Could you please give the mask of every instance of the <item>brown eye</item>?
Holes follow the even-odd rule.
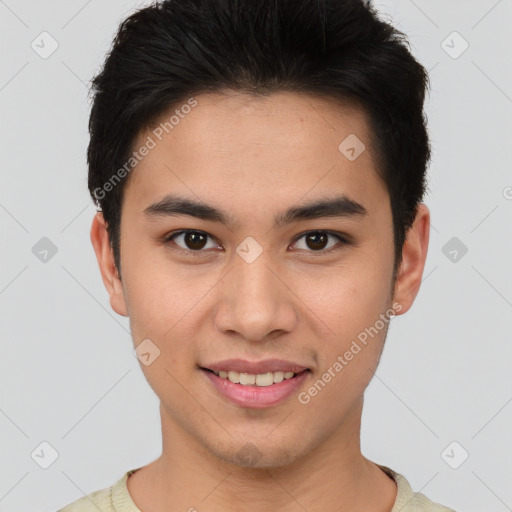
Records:
[[[310,253],[326,254],[340,246],[347,245],[350,243],[343,235],[337,233],[326,231],[310,231],[303,234],[297,238],[294,244],[294,248],[304,250]],[[219,247],[212,237],[205,232],[194,230],[182,230],[169,235],[164,239],[164,243],[178,246],[181,251],[197,255],[208,253],[207,249],[214,249]],[[306,246],[299,247],[303,239]],[[208,247],[208,239],[212,240]]]
[[[166,243],[172,242],[182,249],[187,251],[198,252],[204,252],[203,249],[208,248],[213,248],[217,247],[215,243],[209,247],[207,247],[207,241],[210,236],[202,231],[185,230],[173,234],[165,239]],[[181,243],[177,243],[177,240],[181,240]]]
[[[337,240],[339,245],[344,245],[348,243],[341,235],[324,231],[313,231],[303,234],[295,243],[295,248],[304,249],[309,252],[319,252],[326,253],[337,244],[335,243],[328,246],[329,238]],[[296,247],[302,239],[304,239],[305,247]]]
[[[203,249],[206,244],[207,237],[203,234],[199,233],[192,232],[184,234],[184,239],[185,245],[189,248],[193,250],[198,250]]]
[[[328,241],[328,236],[324,233],[311,233],[306,236],[306,243],[308,247],[315,250],[319,250],[324,249]]]

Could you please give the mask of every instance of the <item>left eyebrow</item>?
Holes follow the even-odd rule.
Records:
[[[338,197],[327,199],[318,199],[310,203],[296,207],[293,207],[276,216],[274,227],[277,227],[301,220],[305,220],[332,217],[361,218],[367,216],[368,212],[364,206],[344,195]]]
[[[361,218],[369,215],[367,210],[363,205],[343,195],[335,198],[321,198],[309,203],[291,208],[277,214],[274,220],[274,227],[278,227],[302,220],[332,217]],[[209,221],[218,222],[228,226],[234,226],[236,223],[230,214],[207,203],[173,195],[168,195],[161,200],[144,209],[144,214],[150,218],[164,216],[164,217],[185,215]]]

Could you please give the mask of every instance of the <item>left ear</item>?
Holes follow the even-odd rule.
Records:
[[[415,299],[420,287],[428,249],[430,226],[430,212],[428,208],[423,202],[418,205],[416,216],[412,226],[408,230],[402,251],[402,261],[398,270],[397,276],[394,289],[394,300],[403,307],[396,314],[402,314],[408,311],[411,307]]]

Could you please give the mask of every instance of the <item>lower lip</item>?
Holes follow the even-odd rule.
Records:
[[[295,392],[302,384],[308,376],[310,372],[306,370],[298,374],[294,377],[290,379],[286,379],[281,382],[267,386],[245,385],[233,383],[227,379],[221,378],[209,370],[201,370],[215,387],[219,393],[237,405],[248,408],[263,408],[279,404]]]

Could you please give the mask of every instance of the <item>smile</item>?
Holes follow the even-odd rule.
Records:
[[[239,406],[246,408],[264,408],[276,405],[282,402],[293,394],[299,391],[310,372],[307,368],[297,373],[276,371],[262,374],[251,374],[229,370],[214,371],[206,368],[200,368],[202,372],[213,386],[214,391],[224,399]]]
[[[297,374],[293,372],[285,372],[279,371],[256,374],[243,373],[232,370],[226,371],[218,371],[220,372],[212,371],[222,379],[227,379],[232,383],[244,385],[254,385],[262,387],[282,382],[283,380],[292,378]]]

